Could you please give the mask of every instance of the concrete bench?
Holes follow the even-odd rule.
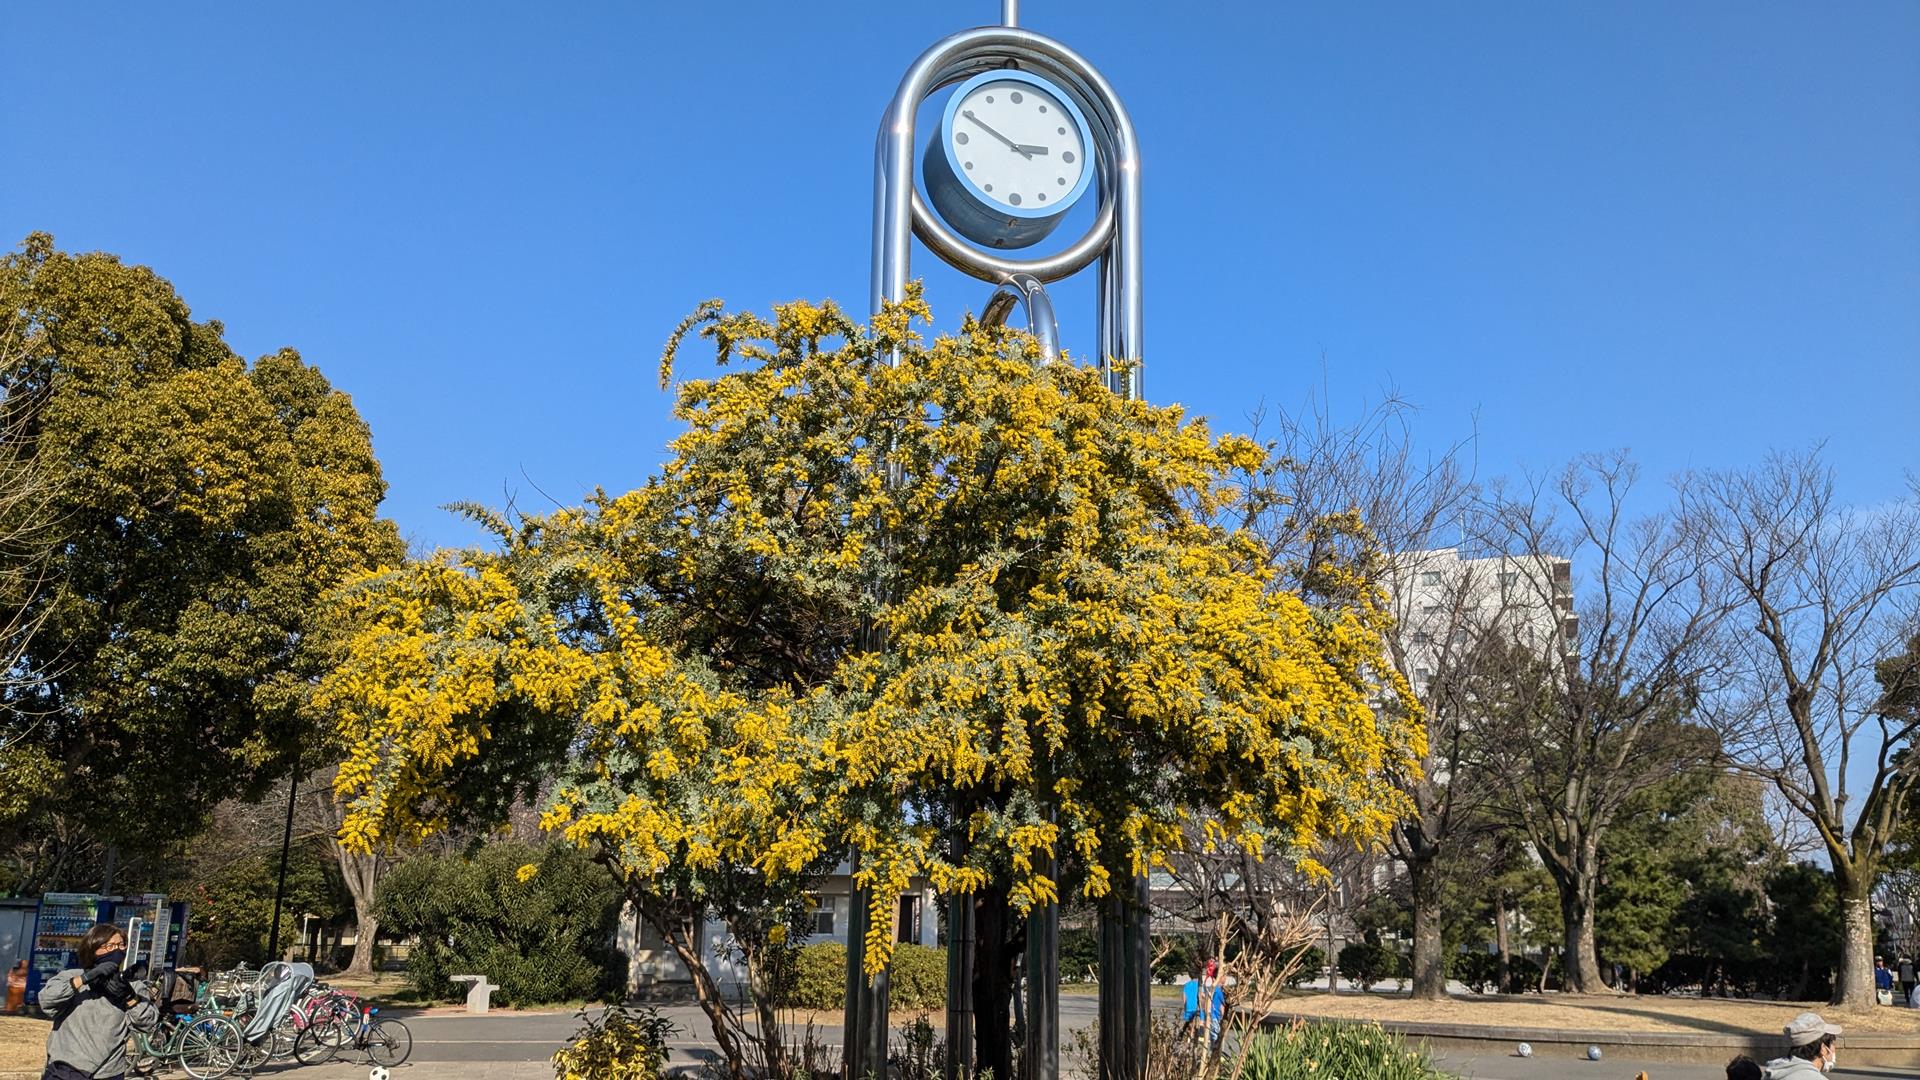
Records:
[[[470,984],[466,998],[466,1008],[469,1013],[484,1014],[489,1011],[491,991],[499,989],[497,985],[489,983],[483,975],[471,974],[449,976],[451,980],[457,982],[466,982]]]

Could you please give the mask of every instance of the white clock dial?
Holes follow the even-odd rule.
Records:
[[[971,89],[955,110],[951,133],[953,157],[969,181],[995,203],[1029,212],[1043,211],[1071,196],[1088,165],[1079,126],[1065,106],[1053,95],[1024,81],[989,81]]]

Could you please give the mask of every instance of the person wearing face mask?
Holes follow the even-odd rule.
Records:
[[[1817,1013],[1803,1012],[1786,1025],[1784,1030],[1790,1045],[1789,1055],[1766,1063],[1766,1080],[1815,1080],[1833,1069],[1837,1062],[1837,1040],[1842,1031],[1841,1027],[1826,1023]]]
[[[152,1029],[159,1011],[141,995],[141,964],[126,970],[126,940],[120,929],[102,923],[87,930],[77,951],[79,967],[64,970],[47,982],[38,995],[39,1007],[54,1018],[42,1080],[118,1080],[128,1071],[126,1048],[132,1028]]]

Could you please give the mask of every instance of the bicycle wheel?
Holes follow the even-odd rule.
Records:
[[[404,1023],[396,1019],[382,1018],[373,1023],[366,1037],[366,1051],[370,1060],[375,1064],[392,1068],[405,1062],[410,1054],[412,1042],[410,1031]]]
[[[353,1025],[342,1019],[334,1017],[325,1017],[311,1023],[301,1031],[294,1045],[294,1057],[300,1064],[311,1065],[323,1064],[333,1059],[342,1047],[351,1043],[354,1031]]]
[[[239,1030],[231,1021],[222,1017],[210,1016],[190,1021],[179,1037],[177,1057],[183,1069],[196,1080],[217,1080],[230,1074],[240,1064],[244,1043]]]
[[[295,1044],[300,1031],[291,1013],[272,1029],[269,1047],[270,1060],[283,1061],[292,1059],[295,1053]]]

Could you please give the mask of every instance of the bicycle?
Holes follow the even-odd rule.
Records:
[[[304,1028],[295,1040],[294,1058],[302,1064],[320,1064],[331,1060],[342,1051],[353,1050],[364,1052],[372,1064],[392,1068],[404,1063],[411,1054],[412,1039],[410,1030],[400,1019],[378,1016],[378,1008],[369,1007],[362,1010],[357,1024],[350,1029],[343,1018],[336,1016],[326,1017]]]
[[[231,1021],[218,1015],[194,1016],[165,1011],[152,1031],[134,1033],[129,1050],[130,1072],[141,1075],[151,1075],[170,1062],[177,1062],[193,1080],[219,1080],[233,1072],[242,1060],[244,1044],[239,1028]]]

